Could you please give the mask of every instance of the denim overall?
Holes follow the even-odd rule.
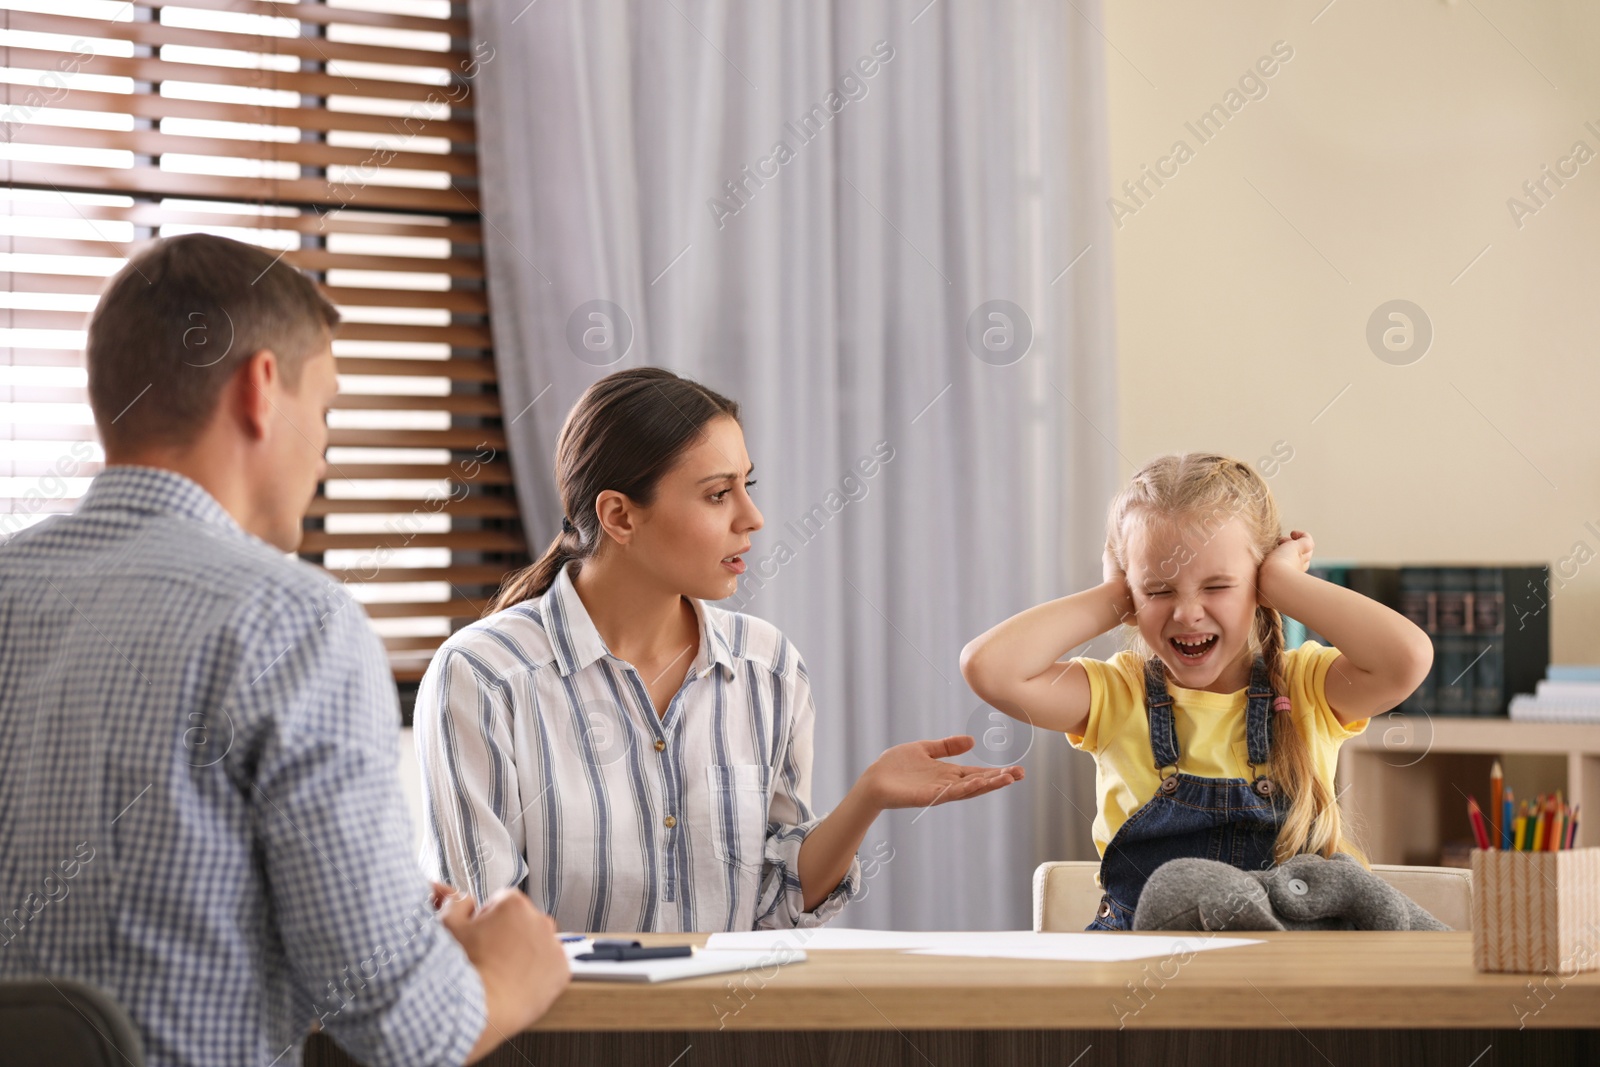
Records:
[[[1256,771],[1268,765],[1271,748],[1271,719],[1274,702],[1264,661],[1255,660],[1248,690],[1247,725],[1248,756],[1255,780],[1203,778],[1181,772],[1172,706],[1160,658],[1152,657],[1145,666],[1145,697],[1154,764],[1163,777],[1157,794],[1123,823],[1106,848],[1100,872],[1104,895],[1088,930],[1131,930],[1135,907],[1149,875],[1168,860],[1189,857],[1219,860],[1241,869],[1265,869],[1273,866],[1273,847],[1288,806],[1273,780]]]

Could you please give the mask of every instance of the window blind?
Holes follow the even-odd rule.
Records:
[[[472,39],[464,6],[435,0],[275,3],[262,0],[185,0],[181,3],[0,0],[0,474],[0,537],[74,505],[103,460],[87,402],[82,357],[86,319],[105,281],[143,241],[200,230],[259,244],[315,277],[345,319],[333,344],[342,390],[329,419],[328,474],[309,510],[301,554],[346,583],[383,635],[398,682],[414,684],[445,635],[478,615],[507,570],[526,561],[495,378],[484,274],[472,103],[473,77],[494,53]]]

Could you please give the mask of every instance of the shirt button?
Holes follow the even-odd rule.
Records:
[[[657,739],[654,743],[655,750],[659,752],[665,750],[666,746],[666,742],[662,739]]]
[[[664,824],[668,829],[673,828],[677,825],[677,821],[673,815],[667,815],[664,820]]]

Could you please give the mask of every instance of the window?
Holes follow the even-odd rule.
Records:
[[[398,682],[413,684],[450,630],[476,617],[507,570],[526,561],[505,446],[490,340],[471,100],[472,78],[489,49],[473,44],[462,9],[442,0],[273,3],[250,0],[117,1],[0,0],[0,260],[0,537],[74,505],[103,461],[87,403],[82,358],[85,322],[106,279],[142,240],[201,230],[263,245],[318,279],[345,319],[334,344],[342,392],[330,416],[329,475],[310,509],[301,554],[346,582],[385,639]]]

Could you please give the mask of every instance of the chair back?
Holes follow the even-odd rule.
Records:
[[[52,1067],[144,1067],[144,1057],[141,1039],[129,1016],[107,993],[86,984],[62,977],[0,981],[0,1055],[8,1063],[48,1065]]]
[[[1082,931],[1093,920],[1102,892],[1094,880],[1100,865],[1098,861],[1054,861],[1041,864],[1035,872],[1033,886],[1033,924],[1036,931]],[[1453,930],[1471,929],[1471,871],[1463,868],[1390,865],[1373,865],[1373,871]]]

